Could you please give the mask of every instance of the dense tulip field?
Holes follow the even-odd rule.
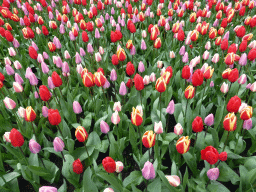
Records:
[[[256,191],[256,120],[255,115],[256,93],[256,0],[208,0],[204,1],[158,0],[3,0],[0,7],[0,183],[0,191],[79,192],[171,192],[205,192],[247,192]]]

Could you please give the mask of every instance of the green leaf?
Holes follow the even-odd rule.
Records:
[[[186,163],[190,169],[193,173],[195,175],[199,174],[198,173],[197,165],[196,161],[196,157],[191,154],[190,152],[185,152],[187,153],[183,154],[183,158],[184,158]]]
[[[82,125],[85,129],[89,129],[91,127],[92,115],[90,112],[82,121]]]
[[[149,192],[161,192],[161,182],[160,178],[157,178],[153,180],[154,181],[147,186],[149,187],[147,187]]]
[[[86,146],[92,146],[96,148],[96,149],[100,149],[101,147],[101,142],[100,138],[96,132],[94,131],[90,133],[88,139],[87,144],[86,142]]]
[[[133,151],[134,154],[137,158],[139,154],[139,151],[137,146],[137,142],[136,138],[137,140],[136,134],[134,128],[132,124],[130,124],[129,129],[129,138]]]
[[[140,171],[134,171],[132,172],[131,172],[129,176],[124,179],[123,183],[124,187],[126,187],[133,183],[135,186],[140,184],[143,180],[142,172]]]
[[[183,188],[185,191],[187,183],[189,182],[188,177],[188,170],[186,166],[186,170],[183,178]]]
[[[33,166],[29,165],[28,168],[31,172],[35,174],[40,176],[44,176],[49,174],[47,170],[41,167]]]
[[[119,190],[117,191],[122,191],[123,189],[121,182],[122,184],[122,182],[116,178],[113,174],[109,173],[111,174],[108,174],[104,172],[100,172],[96,174],[103,179],[105,181],[106,181],[112,185],[114,189],[114,191]]]
[[[214,129],[217,129],[218,131],[218,127],[220,123],[223,119],[222,120],[224,110],[224,106],[222,105],[218,107],[216,111],[214,123]]]
[[[225,187],[225,186],[220,183],[216,181],[211,181],[211,183],[212,184],[208,185],[207,190],[208,188],[209,192],[218,192],[216,191],[223,192],[230,192],[230,190]]]
[[[67,185],[65,179],[63,179],[63,184],[62,185],[58,190],[58,192],[66,192],[67,190]]]
[[[84,191],[93,192],[97,192],[98,190],[96,186],[92,180],[91,177],[92,179],[92,172],[89,166],[84,173],[83,176],[83,187]]]
[[[220,174],[218,180],[221,181],[226,182],[231,181],[232,184],[236,184],[236,183],[241,180],[240,179],[238,175],[224,162],[221,162],[219,166],[219,170]]]
[[[4,175],[3,176],[6,182],[8,182],[20,176],[20,173],[16,172],[10,172],[12,173],[8,173]]]

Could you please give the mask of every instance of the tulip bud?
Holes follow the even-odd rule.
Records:
[[[183,128],[180,123],[177,123],[174,127],[174,133],[177,135],[182,135],[183,131]]]
[[[217,180],[219,176],[219,170],[216,166],[216,168],[209,169],[207,172],[207,175],[210,180]]]
[[[188,136],[184,137],[186,136],[182,136],[181,139],[180,137],[176,144],[176,148],[178,152],[178,153],[182,154],[186,153],[189,149],[190,145],[190,141]]]
[[[176,187],[180,185],[180,178],[176,175],[167,175],[165,176],[169,182],[171,186]]]
[[[15,147],[21,147],[24,143],[24,139],[22,135],[17,129],[13,128],[10,133],[9,138],[11,141],[12,146]]]
[[[122,162],[121,161],[117,161],[116,164],[116,170],[114,170],[118,173],[120,173],[123,169],[124,167]]]
[[[29,148],[31,152],[32,153],[36,154],[40,152],[41,148],[40,144],[37,143],[34,139],[30,139],[29,144]]]
[[[250,106],[246,106],[248,107],[243,108],[240,113],[240,118],[243,120],[249,120],[252,116],[253,112],[253,108]]]
[[[206,117],[205,116],[204,123],[208,126],[212,126],[214,123],[214,116],[212,113],[210,114]]]
[[[125,84],[122,80],[119,91],[119,94],[124,96],[125,95],[127,94],[127,89]]]
[[[5,99],[3,101],[6,107],[6,108],[11,110],[15,108],[16,106],[15,100],[14,102],[12,99],[11,99],[7,97],[5,97]]]
[[[119,111],[116,111],[112,114],[111,119],[112,123],[116,125],[120,122],[120,118],[118,112]]]
[[[57,152],[59,152],[63,151],[64,147],[65,147],[64,143],[61,138],[57,137],[56,136],[53,142],[54,150]]]
[[[156,137],[155,133],[152,132],[154,131],[146,131],[143,136],[142,138],[142,142],[143,144],[146,148],[150,148],[154,146],[155,144],[155,137]]]
[[[57,188],[49,186],[43,186],[39,188],[39,192],[57,192],[58,191]]]
[[[234,113],[228,113],[225,117],[223,122],[223,126],[225,130],[230,131],[235,131],[237,126],[237,119]]]
[[[160,134],[163,133],[163,126],[161,121],[158,122],[160,123],[156,123],[155,121],[154,127],[154,131],[156,134]]]
[[[102,120],[100,123],[101,132],[107,134],[108,133],[110,129],[108,124],[104,121]]]
[[[121,103],[119,102],[115,102],[113,107],[113,111],[119,111],[117,112],[121,111]]]
[[[82,110],[81,106],[78,101],[74,101],[73,104],[73,109],[74,113],[79,114],[83,111]]]
[[[227,85],[224,81],[220,89],[220,91],[225,94],[226,93],[227,93],[229,89],[228,84]]]
[[[166,107],[166,112],[170,114],[173,114],[175,110],[175,105],[173,100],[171,100],[170,103],[169,102],[167,109]]]
[[[3,134],[3,139],[5,142],[9,142],[10,143],[11,142],[10,137],[10,132],[5,132],[4,136]]]
[[[132,124],[134,124],[136,126],[140,126],[142,124],[143,120],[143,112],[141,106],[137,106],[136,109],[133,107],[133,110],[131,114],[131,118]]]
[[[142,168],[142,173],[143,177],[147,180],[150,180],[155,178],[155,170],[153,164],[151,162],[147,161],[144,165],[143,170]]]
[[[251,118],[249,119],[244,121],[243,124],[243,129],[250,130],[252,127],[252,119]]]
[[[79,142],[86,142],[84,141],[88,139],[88,134],[84,127],[80,126],[79,125],[76,129],[75,134],[76,137]]]
[[[83,172],[83,168],[84,168],[80,160],[81,159],[78,159],[74,161],[72,165],[73,169],[73,173],[74,172],[77,174],[81,174]]]
[[[42,114],[46,119],[48,116],[48,108],[45,106],[43,106],[42,109]]]
[[[105,188],[103,192],[113,192],[115,191],[111,188],[106,188],[106,190]]]

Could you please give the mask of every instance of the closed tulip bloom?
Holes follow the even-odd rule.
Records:
[[[83,173],[83,168],[84,168],[80,160],[81,159],[78,159],[74,161],[72,165],[73,169],[73,172],[77,173],[75,174],[79,174]]]
[[[7,97],[5,97],[5,99],[3,101],[6,107],[6,108],[11,110],[15,108],[16,106],[15,100],[14,102],[12,99],[11,99]]]
[[[219,159],[219,154],[217,150],[217,149],[212,146],[207,146],[206,148],[201,150],[201,158],[202,160],[206,160],[209,164],[213,165],[213,164],[217,163],[217,162]]]
[[[23,86],[17,82],[13,82],[13,87],[15,91],[15,92],[20,93],[23,91]]]
[[[115,191],[111,188],[106,188],[106,190],[105,188],[103,192],[113,192]]]
[[[210,79],[212,77],[214,70],[215,69],[210,66],[208,66],[205,70],[203,74],[203,75],[205,79]]]
[[[48,77],[48,86],[50,89],[54,89],[55,87],[52,81],[52,78],[50,77]]]
[[[166,112],[170,114],[173,114],[175,110],[175,105],[173,100],[171,100],[166,109]]]
[[[197,133],[198,132],[202,132],[203,128],[204,128],[202,118],[198,116],[193,120],[192,125],[192,130]]]
[[[186,136],[182,136],[176,143],[176,148],[178,152],[178,153],[182,154],[186,153],[189,149],[190,144],[190,140],[188,136],[184,137]]]
[[[120,47],[117,51],[117,54],[116,54],[118,58],[118,60],[123,61],[126,59],[126,55],[125,51],[121,48]]]
[[[123,170],[124,166],[122,162],[121,161],[117,161],[116,164],[116,170],[114,170],[118,173],[119,173]]]
[[[252,127],[252,119],[251,118],[249,119],[244,121],[243,124],[243,129],[250,130]]]
[[[143,169],[142,170],[142,174],[145,179],[148,180],[154,179],[156,175],[155,174],[155,170],[153,164],[151,162],[147,161],[144,165]]]
[[[43,101],[48,101],[51,97],[50,91],[48,89],[45,85],[41,85],[39,88],[39,93],[40,97],[42,100]]]
[[[65,49],[64,54],[65,59],[69,59],[70,57],[70,55],[68,51],[66,50]]]
[[[199,86],[203,84],[204,76],[201,70],[199,69],[197,69],[194,73],[192,77],[192,82],[193,86]]]
[[[57,192],[58,191],[57,188],[49,186],[43,186],[39,188],[39,192]]]
[[[207,175],[210,180],[217,180],[219,176],[219,170],[216,166],[216,168],[212,168],[207,171]]]
[[[143,120],[143,112],[141,107],[139,106],[137,106],[136,109],[133,107],[133,110],[131,114],[131,120],[132,124],[134,124],[136,126],[140,126],[142,124]]]
[[[18,109],[18,113],[21,118],[24,118],[25,113],[25,109],[23,107],[19,107]]]
[[[142,73],[146,70],[145,69],[143,62],[140,61],[138,66],[138,70],[141,74]]]
[[[247,78],[246,74],[243,74],[239,77],[238,82],[240,85],[242,84],[245,84],[247,80]]]
[[[34,47],[30,46],[29,47],[29,54],[31,58],[36,60],[38,55],[38,54]]]
[[[30,106],[26,108],[25,111],[24,118],[25,116],[25,121],[30,122],[34,121],[36,117],[36,113],[35,112],[31,106]]]
[[[101,132],[105,134],[107,134],[108,133],[110,129],[108,124],[104,121],[102,120],[100,123]]]
[[[12,146],[15,147],[21,147],[24,143],[24,139],[22,135],[17,129],[13,128],[10,133],[9,138],[11,141]]]
[[[163,133],[163,126],[161,121],[158,122],[160,123],[155,122],[154,127],[154,131],[156,134],[160,134]]]
[[[56,136],[53,142],[54,149],[56,152],[60,152],[63,151],[63,150],[65,146],[65,145],[61,138],[57,137]]]
[[[195,93],[195,88],[193,86],[189,85],[185,90],[184,94],[186,99],[192,99],[194,97]]]
[[[251,84],[250,83],[245,87],[247,88],[248,86],[248,90],[249,89],[253,92],[255,92],[256,90],[256,82],[255,82]]]
[[[49,109],[48,112],[48,119],[51,125],[55,125],[55,126],[59,124],[61,121],[61,117],[59,113],[58,109],[53,110],[55,109]]]
[[[6,65],[5,68],[8,75],[13,75],[15,72],[11,66],[10,65]]]
[[[110,157],[105,157],[102,161],[103,168],[104,168],[106,172],[111,173],[115,172],[116,168],[116,162]]]
[[[94,79],[96,86],[100,87],[104,86],[105,82],[106,82],[106,78],[100,70],[99,72],[95,72],[94,77]]]
[[[36,154],[40,152],[41,148],[40,144],[37,143],[34,139],[30,139],[29,144],[29,148],[31,152],[32,153]]]
[[[9,137],[10,137],[10,132],[5,132],[3,136],[4,143],[5,142],[9,142],[10,144],[11,141]]]
[[[237,96],[233,96],[235,97],[232,97],[229,101],[227,105],[227,111],[231,113],[232,112],[237,113],[241,105],[241,99]]]
[[[176,187],[180,185],[180,178],[176,175],[167,175],[165,176],[169,182],[171,186]]]
[[[185,65],[182,70],[182,78],[185,79],[189,79],[190,75],[191,75],[190,71],[190,67],[187,65]]]
[[[16,53],[13,47],[9,48],[8,47],[9,55],[12,56],[16,56]]]
[[[116,69],[112,69],[110,75],[110,80],[112,81],[116,81],[117,79],[117,74],[115,70]]]
[[[74,101],[73,104],[73,109],[74,113],[79,114],[83,111],[82,110],[81,106],[78,101]]]
[[[182,135],[183,131],[183,128],[181,124],[179,123],[177,123],[174,127],[174,133],[177,135]]]
[[[158,78],[158,80],[156,82],[156,83],[155,87],[157,91],[161,93],[165,91],[166,89],[166,83],[163,77],[162,77]]]
[[[53,71],[51,78],[52,76],[52,81],[55,87],[60,87],[62,84],[62,80],[60,76],[54,71],[54,73]]]
[[[119,111],[116,111],[112,114],[111,119],[112,123],[116,125],[120,122],[120,118],[118,112]]]
[[[155,144],[155,137],[156,137],[155,133],[152,132],[154,131],[146,131],[143,136],[142,138],[142,142],[143,144],[146,148],[150,148],[154,146]]]
[[[230,131],[235,131],[237,126],[237,119],[234,113],[228,113],[225,117],[223,122],[223,126],[225,130]]]
[[[125,95],[127,94],[127,89],[125,84],[122,80],[119,91],[119,94],[124,96]]]
[[[42,109],[42,114],[46,119],[48,116],[48,111],[49,109],[45,106],[43,106]]]
[[[85,142],[88,138],[88,134],[84,127],[80,126],[79,125],[76,129],[75,134],[76,137],[79,142]]]
[[[83,76],[83,83],[85,87],[93,87],[95,85],[94,76],[91,72],[87,72],[89,73],[85,73]]]
[[[225,94],[226,93],[227,93],[229,89],[228,84],[227,85],[224,81],[220,89],[220,91]]]
[[[143,90],[144,88],[143,78],[138,74],[136,74],[133,80],[134,80],[134,84],[136,89],[139,91]]]
[[[253,108],[250,106],[246,106],[248,107],[243,108],[240,113],[240,118],[243,120],[247,120],[251,118],[253,113]]]
[[[210,114],[206,117],[205,116],[204,123],[208,126],[212,126],[214,123],[214,116],[212,113]]]
[[[117,112],[121,111],[121,103],[119,102],[115,102],[113,107],[113,111],[119,111]]]

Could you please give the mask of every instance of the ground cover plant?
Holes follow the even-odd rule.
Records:
[[[234,1],[212,0],[205,1],[157,0],[104,0],[3,0],[0,9],[0,185],[1,191],[80,192],[110,192],[147,191],[151,192],[184,191],[242,191],[256,191],[256,120],[255,116],[256,68],[256,47],[255,34],[256,19],[255,0]]]

